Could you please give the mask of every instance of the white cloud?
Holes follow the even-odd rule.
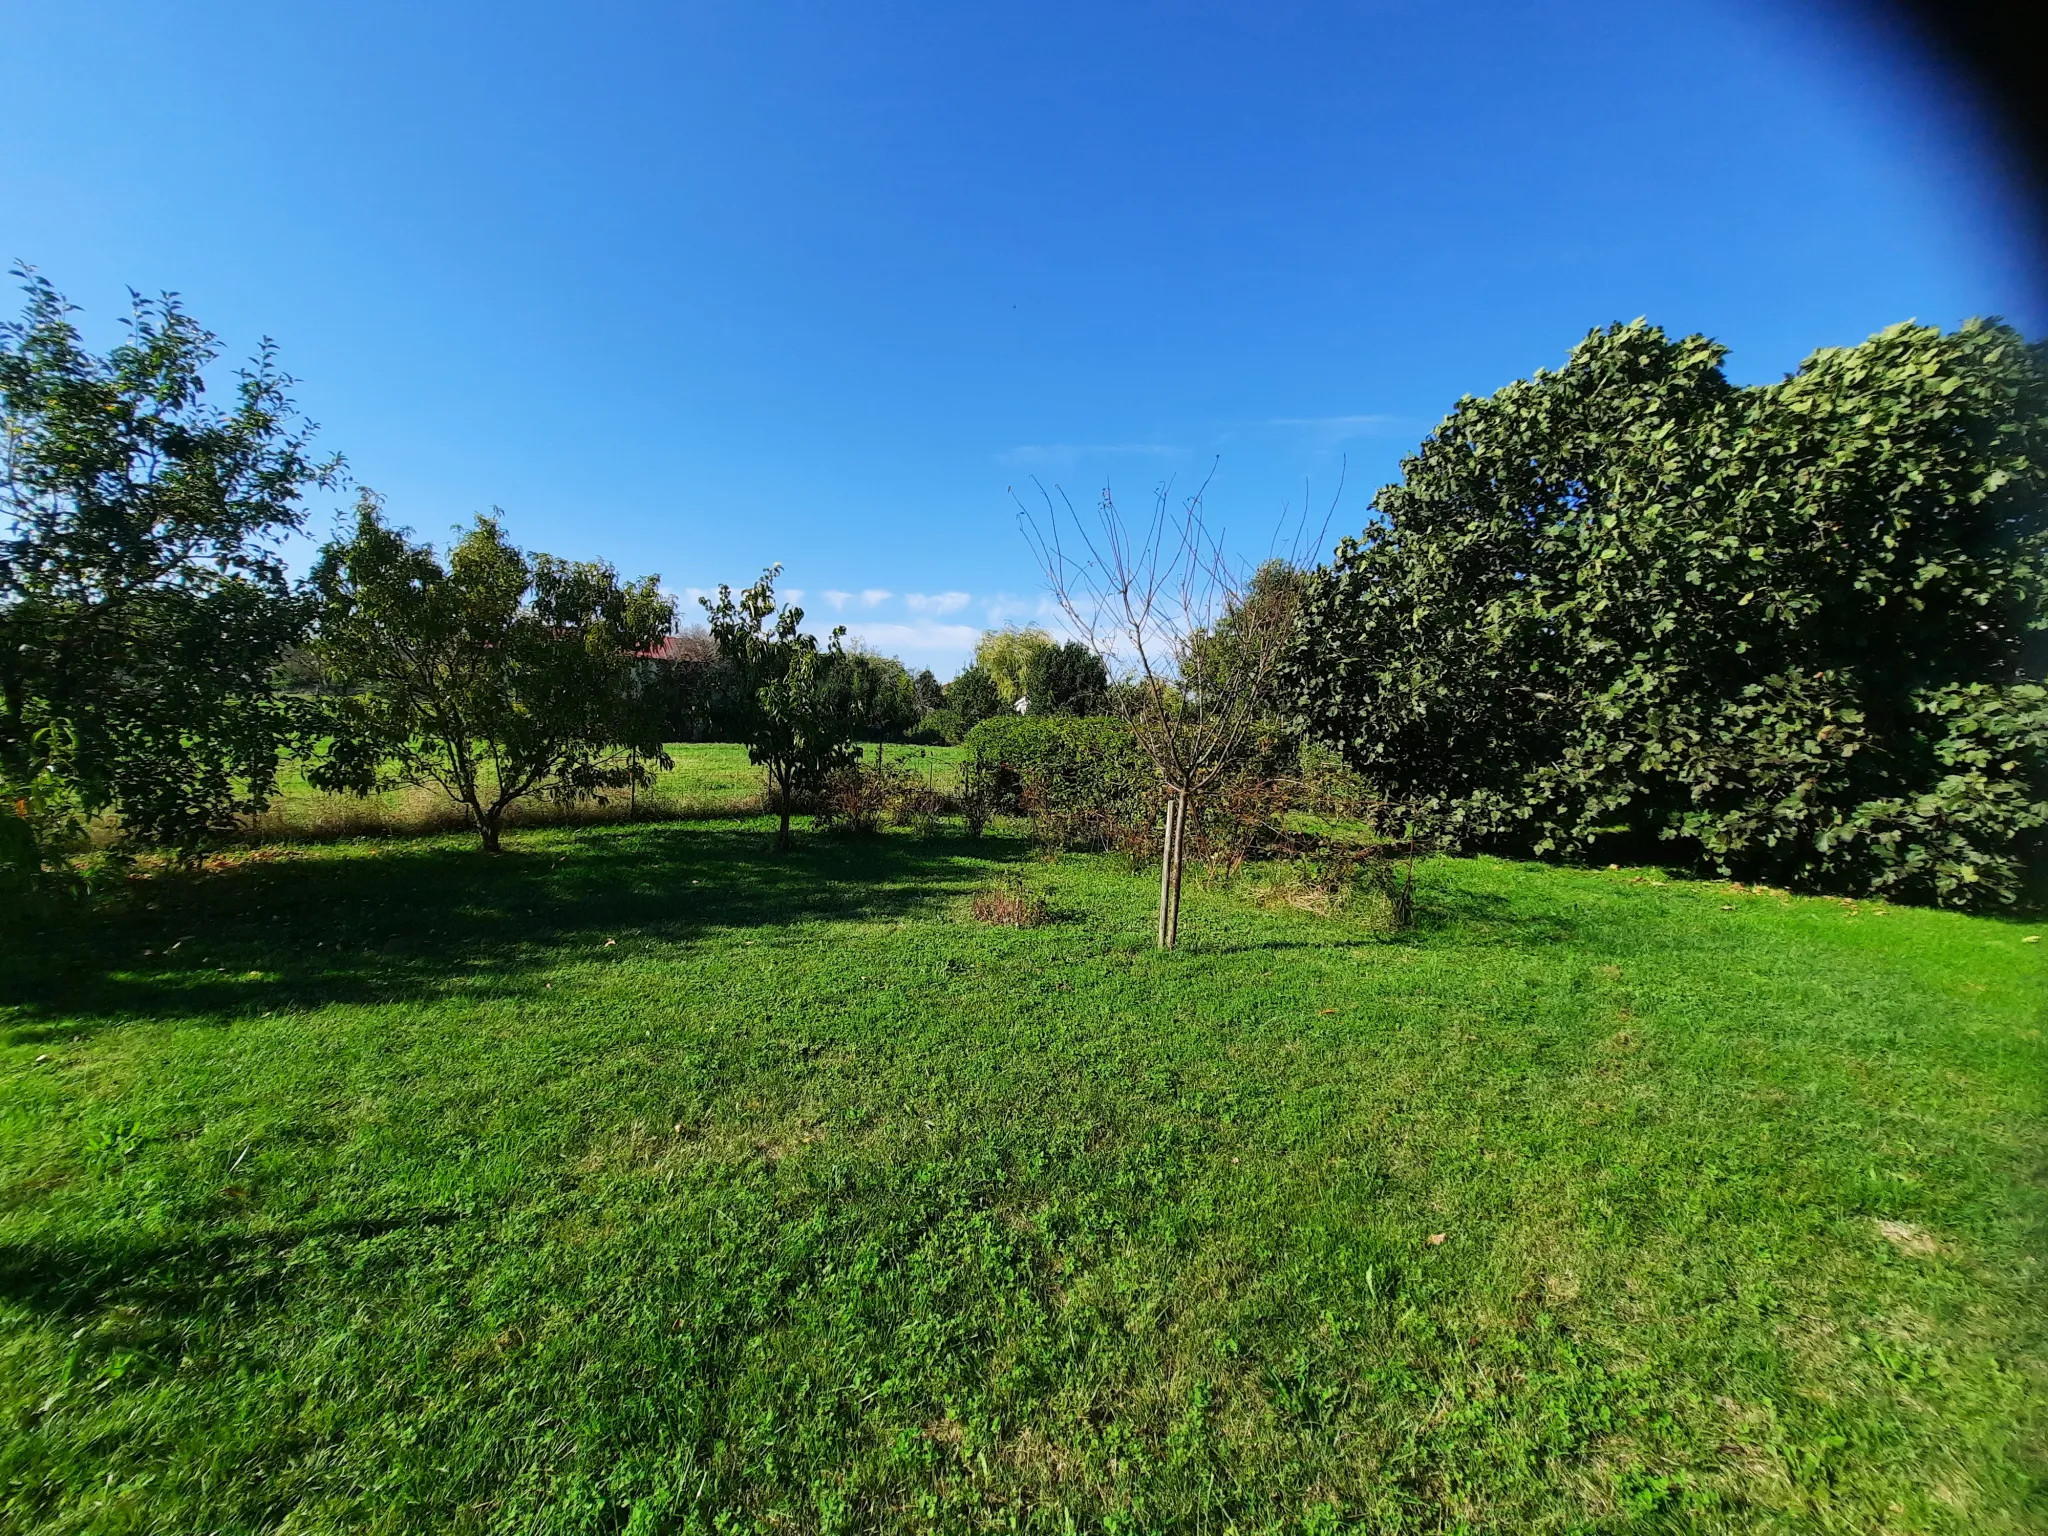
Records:
[[[890,590],[876,588],[863,589],[859,596],[864,607],[872,608],[894,595]]]
[[[943,616],[959,611],[971,601],[971,594],[960,591],[949,591],[935,594],[909,593],[905,598],[906,605],[914,612]]]
[[[996,594],[985,603],[985,612],[990,624],[997,627],[1022,622],[1047,627],[1058,624],[1064,616],[1051,596],[1021,597],[1009,594]]]
[[[942,677],[950,676],[970,660],[981,630],[971,625],[941,623],[927,618],[907,622],[854,620],[848,624],[849,636],[880,652],[897,656],[912,668],[929,667]]]
[[[831,604],[835,611],[842,610],[852,594],[844,591],[827,589],[820,594]]]

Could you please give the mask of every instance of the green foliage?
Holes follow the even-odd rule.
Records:
[[[1039,825],[1040,838],[1065,846],[1111,846],[1144,840],[1155,818],[1156,778],[1130,726],[1119,718],[1042,715],[996,715],[972,729],[964,744],[995,808],[1029,813]]]
[[[1080,716],[1101,714],[1107,707],[1109,680],[1106,664],[1098,654],[1076,640],[1057,645],[1049,645],[1032,651],[1025,664],[1024,693],[1031,714]]]
[[[1281,559],[1271,559],[1258,566],[1242,591],[1234,596],[1214,625],[1191,636],[1182,681],[1187,689],[1227,696],[1243,691],[1251,696],[1255,716],[1276,730],[1284,713],[1286,682],[1284,665],[1287,638],[1295,627],[1302,597],[1311,580],[1309,573]]]
[[[1899,325],[1854,348],[1819,352],[1780,384],[1736,389],[1722,375],[1720,346],[1635,324],[1589,335],[1562,369],[1461,404],[1375,501],[1383,520],[1340,550],[1304,596],[1291,696],[1307,726],[1410,812],[1453,836],[1586,858],[1645,854],[1661,840],[1721,871],[1820,888],[1873,891],[1961,906],[2015,900],[2048,822],[2048,752],[2043,752],[2041,691],[2048,606],[2048,385],[2041,354],[2004,326],[1973,322],[1953,333]]]
[[[0,522],[0,796],[68,803],[66,816],[30,825],[59,832],[56,845],[37,844],[39,866],[64,852],[60,823],[112,811],[128,839],[189,853],[268,800],[282,747],[302,725],[302,713],[277,689],[273,673],[305,628],[309,611],[292,593],[271,539],[302,524],[301,495],[328,480],[336,465],[315,463],[268,343],[238,376],[230,410],[206,404],[204,371],[218,356],[215,340],[170,297],[135,301],[127,340],[100,356],[86,348],[65,302],[47,281],[24,270],[28,299],[22,319],[0,328]]]
[[[778,609],[772,584],[781,567],[775,565],[736,598],[729,587],[721,584],[716,603],[703,598],[712,636],[737,681],[728,703],[726,726],[747,748],[752,761],[767,768],[779,818],[777,848],[789,847],[791,811],[798,802],[815,802],[835,774],[857,761],[853,738],[864,722],[857,712],[859,693],[847,683],[843,626],[833,629],[822,651],[815,636],[802,632],[803,610],[793,605]]]
[[[916,683],[901,660],[858,648],[846,652],[837,672],[839,683],[847,692],[847,708],[858,735],[876,741],[898,739],[918,723],[922,713]]]
[[[995,679],[987,670],[977,664],[963,669],[945,689],[945,708],[957,719],[962,735],[985,720],[1003,713],[1006,707]]]
[[[1050,635],[1039,627],[1025,626],[991,630],[984,633],[975,648],[975,666],[985,672],[994,683],[1001,708],[1012,709],[1020,697],[1025,697],[1030,667],[1035,656],[1053,647]]]
[[[654,577],[623,586],[611,566],[526,555],[511,544],[494,517],[479,517],[442,564],[433,549],[384,524],[377,498],[364,492],[351,536],[324,547],[311,580],[323,603],[314,651],[336,696],[328,707],[330,734],[309,777],[319,789],[363,795],[398,784],[431,784],[466,810],[487,851],[497,849],[505,813],[521,799],[542,795],[567,801],[647,782],[647,760],[662,761],[661,710],[645,688],[642,661],[673,625],[674,611]]]
[[[132,896],[28,926],[0,913],[0,1526],[11,1533],[272,1532],[978,1532],[1735,1533],[2014,1536],[2038,1529],[2048,1409],[2042,1258],[2041,925],[1472,858],[1424,864],[1406,934],[1191,884],[1187,947],[1161,955],[1139,942],[1159,881],[1103,856],[1036,863],[1020,839],[818,838],[771,857],[757,822],[508,832],[523,857],[478,863],[460,838],[322,847],[129,886]],[[1023,929],[974,922],[975,896],[1008,886],[1059,919]]]

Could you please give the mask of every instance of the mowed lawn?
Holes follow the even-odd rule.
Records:
[[[10,920],[0,957],[0,1528],[10,1532],[1305,1531],[2035,1531],[2048,1524],[2044,1128],[2042,925],[1743,892],[1655,875],[1459,859],[1427,865],[1413,934],[1191,888],[1178,954],[1148,947],[1155,877],[1103,856],[1038,860],[1022,838],[804,837],[777,859],[761,821],[528,829],[489,859],[462,837],[282,849],[134,886],[124,906]],[[1059,920],[1024,932],[975,924],[971,894],[1014,874],[1050,900]]]
[[[602,803],[583,801],[564,807],[540,799],[515,805],[510,816],[513,825],[605,822],[647,816],[667,818],[712,818],[751,814],[762,808],[765,770],[749,761],[745,747],[729,743],[676,743],[669,745],[670,766],[652,768],[653,784],[630,792],[610,792]],[[287,764],[270,808],[251,822],[248,833],[255,841],[280,841],[452,831],[467,826],[466,811],[432,786],[399,788],[368,796],[325,795],[308,785],[303,764]],[[965,750],[957,746],[863,743],[860,749],[863,764],[883,763],[927,778],[939,789],[955,787]]]

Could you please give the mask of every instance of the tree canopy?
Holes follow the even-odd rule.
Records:
[[[1308,727],[1411,812],[1458,836],[1577,856],[1667,849],[1733,875],[1971,904],[2015,897],[2048,819],[2048,695],[2042,687],[2048,615],[2048,380],[2042,351],[1999,323],[1973,322],[1952,333],[1900,324],[1856,347],[1818,352],[1782,383],[1738,389],[1722,373],[1723,348],[1702,336],[1674,340],[1642,322],[1591,333],[1561,368],[1460,403],[1374,501],[1380,517],[1305,586],[1289,698]]]
[[[22,319],[0,328],[0,770],[7,796],[26,815],[12,837],[17,862],[42,863],[88,815],[111,810],[127,838],[188,852],[269,797],[281,749],[302,721],[276,683],[276,668],[305,629],[309,609],[295,596],[273,541],[303,523],[302,495],[332,478],[339,461],[316,462],[269,343],[238,373],[228,409],[208,403],[204,371],[218,356],[217,341],[170,296],[135,299],[125,340],[102,355],[88,348],[71,317],[74,311],[45,279],[23,270],[28,299]]]
[[[1050,635],[1040,627],[1024,626],[989,630],[982,635],[976,647],[974,662],[993,682],[1002,708],[1013,708],[1020,697],[1026,697],[1029,670],[1034,656],[1053,647]]]
[[[330,740],[308,777],[323,790],[364,793],[396,783],[431,783],[467,810],[486,850],[496,851],[505,814],[516,801],[539,795],[571,800],[646,781],[646,761],[662,761],[662,702],[648,689],[644,661],[673,627],[674,611],[654,577],[623,585],[610,565],[524,554],[509,541],[496,517],[479,517],[442,562],[433,549],[386,525],[375,496],[363,494],[352,535],[324,547],[311,580],[323,604],[314,649],[333,691]]]
[[[833,629],[822,649],[816,637],[801,630],[805,612],[795,604],[778,608],[773,585],[781,567],[773,566],[737,597],[728,585],[720,585],[716,602],[702,598],[712,635],[736,680],[728,696],[727,728],[747,747],[750,761],[767,768],[779,816],[777,847],[788,848],[794,803],[818,795],[831,775],[857,760],[852,741],[861,721],[845,677],[844,626]]]
[[[1084,716],[1100,713],[1107,708],[1109,679],[1105,661],[1085,644],[1070,640],[1061,644],[1048,644],[1032,651],[1026,661],[1023,690],[1031,714]]]

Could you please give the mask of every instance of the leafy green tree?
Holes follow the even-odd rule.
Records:
[[[919,670],[913,681],[914,694],[918,710],[922,715],[945,707],[945,695],[943,686],[930,669]]]
[[[832,774],[853,764],[857,755],[852,743],[859,724],[855,694],[844,678],[843,626],[832,630],[825,649],[801,628],[804,610],[792,605],[778,609],[772,585],[781,568],[773,566],[736,598],[729,586],[720,585],[716,602],[702,598],[712,636],[737,681],[729,700],[728,729],[747,747],[750,761],[766,768],[780,817],[775,847],[784,851],[790,846],[790,821],[793,805],[821,793]]]
[[[23,317],[0,334],[0,787],[32,826],[8,832],[17,860],[46,864],[86,817],[111,810],[127,838],[188,853],[269,798],[281,750],[301,723],[301,713],[276,685],[276,668],[304,632],[309,609],[293,595],[273,540],[302,523],[301,496],[335,475],[339,461],[315,462],[268,342],[238,375],[229,409],[208,405],[204,371],[218,356],[217,342],[170,297],[134,300],[127,339],[101,356],[88,349],[71,318],[74,311],[45,279],[23,269],[27,300]]]
[[[1108,669],[1101,657],[1085,645],[1073,640],[1057,645],[1048,645],[1031,652],[1026,664],[1024,691],[1030,714],[1084,716],[1099,713],[1106,707],[1109,685]]]
[[[848,706],[858,734],[879,744],[885,739],[899,737],[917,723],[921,713],[914,681],[902,661],[857,647],[847,651],[839,668],[840,683],[848,692]]]
[[[1561,369],[1460,404],[1374,502],[1381,518],[1304,592],[1291,698],[1306,722],[1379,788],[1454,835],[1576,856],[1642,855],[1667,845],[1728,874],[1970,905],[2016,897],[2048,823],[2048,711],[2041,686],[2048,622],[2048,377],[2043,354],[2005,326],[1974,321],[1951,333],[1901,324],[1853,348],[1819,352],[1781,383],[1738,389],[1722,375],[1723,348],[1699,336],[1676,341],[1641,323],[1592,333]]]
[[[963,732],[970,729],[981,721],[1003,711],[1004,706],[998,686],[992,675],[978,664],[962,670],[946,688],[945,701],[947,710],[956,717]]]
[[[1188,674],[1189,682],[1228,692],[1247,687],[1255,700],[1258,714],[1276,729],[1283,729],[1286,706],[1284,669],[1273,667],[1270,653],[1274,634],[1292,634],[1310,574],[1284,560],[1271,558],[1255,568],[1241,591],[1232,595],[1218,621],[1198,632],[1190,642],[1198,661]]]
[[[648,781],[648,762],[663,764],[660,701],[646,685],[644,661],[674,625],[674,611],[653,577],[623,586],[611,566],[525,554],[508,541],[496,517],[479,517],[442,563],[433,549],[384,524],[377,498],[365,492],[352,534],[323,548],[311,580],[322,604],[314,649],[332,689],[331,739],[308,776],[320,789],[364,794],[396,784],[432,784],[467,810],[487,852],[498,851],[503,818],[515,803],[535,795],[568,801]]]
[[[1034,657],[1053,646],[1050,635],[1041,628],[1026,626],[991,630],[984,633],[976,647],[974,663],[994,681],[1002,709],[1013,708],[1019,698],[1025,697],[1028,674]]]

